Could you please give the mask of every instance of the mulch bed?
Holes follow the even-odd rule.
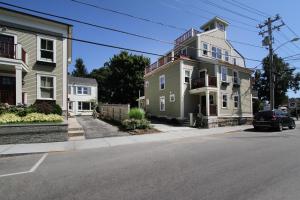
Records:
[[[149,128],[151,129],[137,129],[130,131],[128,131],[129,134],[133,135],[137,135],[152,134],[156,134],[162,132],[158,130],[153,128]]]

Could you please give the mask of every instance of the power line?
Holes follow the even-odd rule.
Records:
[[[256,22],[260,22],[260,21],[256,19],[243,14],[235,11],[231,9],[229,9],[223,6],[221,6],[210,1],[200,0],[198,1],[200,1],[211,6],[217,7],[218,8],[222,10],[226,10],[226,11],[239,16]]]
[[[150,40],[167,44],[170,44],[175,45],[176,43],[168,41],[162,40],[155,38],[138,34],[129,32],[122,30],[114,28],[102,26],[100,25],[94,24],[84,21],[76,19],[68,18],[69,17],[60,16],[49,13],[44,12],[23,7],[7,3],[1,2],[0,3],[1,4],[28,11],[36,13],[53,17],[70,21],[86,25],[102,29],[116,32],[120,33],[137,37]],[[254,47],[261,48],[260,46],[249,43],[239,41],[231,40],[227,40],[231,42]],[[207,35],[206,36],[222,40],[224,40],[224,38],[220,38],[215,36]],[[178,45],[184,47],[195,48],[186,45]],[[196,50],[200,50],[202,49],[197,49],[196,47]]]
[[[246,26],[251,27],[253,28],[254,26],[250,24],[246,23],[242,21],[237,20],[232,18],[222,16],[217,13],[204,9],[201,7],[194,4],[189,4],[183,1],[177,1],[182,4],[190,7],[193,8],[197,9],[198,12],[199,10],[203,12],[205,12],[212,15],[221,17],[221,18],[231,21],[242,24]],[[197,13],[192,12],[188,10],[185,9],[183,9],[190,13],[195,14]],[[172,7],[178,9],[182,9],[184,8],[178,7],[180,8],[176,7]],[[237,26],[236,27],[242,28],[240,29],[244,29],[243,27]],[[251,31],[253,32],[254,31],[246,29],[244,30]],[[207,17],[202,17],[205,18]],[[199,15],[197,14],[199,16],[201,15]],[[257,32],[256,30],[255,32]],[[232,24],[231,25],[232,27]]]
[[[166,56],[166,55],[140,50],[133,49],[125,47],[116,46],[114,45],[101,43],[93,41],[77,38],[70,37],[64,36],[60,36],[53,34],[48,33],[50,34],[47,35],[54,37],[64,39],[66,39],[83,43],[92,44],[92,45],[101,46],[105,47],[118,49],[120,50],[124,50],[132,52],[140,53],[157,56],[162,57]],[[37,34],[44,34],[43,32],[39,31],[35,31],[27,29],[14,27],[4,24],[0,24],[0,26],[1,26],[7,27],[12,29],[23,30],[21,31]],[[260,60],[244,57],[243,58],[246,60],[261,62]],[[238,58],[242,58],[243,57],[236,56],[228,55],[229,57]],[[207,52],[212,52],[208,50],[207,50]],[[222,54],[220,55],[224,55],[226,54]],[[176,57],[172,57],[170,58],[174,58]],[[202,49],[197,49],[200,50]]]
[[[289,41],[291,40],[292,39],[283,32],[280,32],[281,35],[288,41]],[[300,47],[295,44],[294,42],[290,42],[293,46],[299,50],[300,50]]]
[[[231,0],[234,2],[243,6],[252,10],[265,16],[266,17],[271,16],[271,15],[265,12],[259,10],[255,8],[251,7],[246,4],[236,0]]]
[[[141,17],[136,16],[131,14],[119,11],[108,8],[107,8],[93,4],[88,3],[76,0],[69,0],[71,1],[79,4],[84,5],[98,9],[113,13],[128,17],[139,20],[146,22],[147,22],[158,25],[168,27],[174,29],[187,31],[187,29],[180,27],[168,24],[163,23],[158,21],[156,21],[149,19]]]
[[[113,48],[121,50],[124,50],[132,52],[140,53],[157,56],[164,56],[164,55],[151,52],[144,51],[142,50],[138,50],[124,47],[116,46],[114,45],[101,43],[87,40],[83,39],[76,38],[64,36],[60,36],[53,34],[47,33],[47,35],[58,38],[62,39],[66,39],[83,43],[85,43],[100,46],[106,47]],[[21,31],[37,34],[44,34],[43,32],[39,31],[35,31],[27,29],[14,27],[6,25],[7,24],[0,24],[0,26],[2,26],[7,27],[12,29],[23,30]]]
[[[236,7],[240,8],[249,12],[253,14],[253,13],[263,17],[269,17],[263,14],[261,14],[257,12],[253,11],[253,10],[239,4],[240,3],[231,2],[227,0],[222,0],[225,2]]]

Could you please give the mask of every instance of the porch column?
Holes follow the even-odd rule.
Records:
[[[205,78],[205,87],[208,87],[209,85],[209,79],[208,81],[209,77],[207,72],[206,71]]]
[[[16,79],[15,77],[16,83],[16,105],[21,104],[22,104],[22,67],[20,66],[15,66],[15,73],[16,77],[15,75]]]
[[[216,93],[216,102],[217,110],[216,108],[217,116],[219,116],[220,108],[220,106],[218,105],[220,105],[219,92],[218,90]]]
[[[209,96],[209,92],[207,89],[206,94],[206,112],[207,116],[210,116],[210,107]]]

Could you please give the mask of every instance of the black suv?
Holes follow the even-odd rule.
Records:
[[[283,127],[287,127],[291,129],[294,129],[296,126],[294,120],[290,117],[289,117],[288,113],[284,112],[280,110],[274,110],[272,111],[261,111],[255,114],[253,122],[253,125],[255,130],[259,130],[261,128],[271,128],[275,129],[279,131],[282,131]]]

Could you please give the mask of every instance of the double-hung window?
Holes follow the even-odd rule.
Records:
[[[160,90],[164,90],[165,88],[165,75],[161,75],[159,78],[159,80]]]
[[[184,83],[189,83],[190,81],[190,71],[189,70],[185,70],[185,74]]]
[[[228,97],[227,94],[223,94],[222,97],[222,108],[227,108],[228,101]]]
[[[203,54],[204,56],[208,56],[208,44],[207,43],[203,43]]]
[[[222,59],[222,52],[221,48],[218,48],[213,46],[212,49],[212,56],[213,58]]]
[[[238,72],[234,70],[233,73],[233,83],[235,84],[239,84],[239,81]]]
[[[225,51],[224,55],[225,53],[225,61],[228,62],[229,60],[229,52],[227,51]]]
[[[165,98],[166,97],[162,96],[160,98],[160,111],[165,111]]]
[[[233,58],[233,64],[236,65],[236,58]]]
[[[221,81],[223,82],[227,82],[227,68],[223,66],[222,68],[221,66]]]
[[[46,38],[38,36],[37,39],[37,60],[40,61],[54,63],[56,63],[56,40],[54,39]]]
[[[234,108],[239,108],[239,96],[238,95],[234,95]]]
[[[81,95],[86,95],[90,94],[90,88],[89,87],[77,86],[77,90],[76,94]]]
[[[217,48],[217,59],[222,59],[222,50],[219,48]]]
[[[217,58],[217,48],[216,47],[212,47],[212,56],[213,58]]]
[[[38,87],[37,93],[38,99],[44,99],[55,100],[56,98],[56,82],[55,82],[56,80],[54,76],[42,75],[38,74],[37,77],[37,89]]]

